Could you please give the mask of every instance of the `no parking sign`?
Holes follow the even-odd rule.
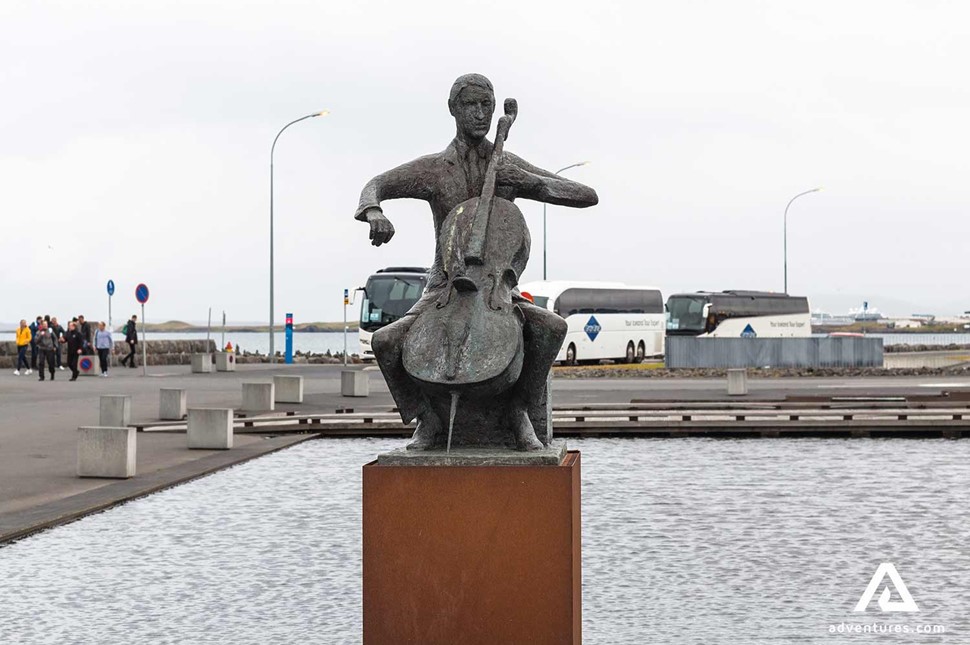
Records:
[[[83,356],[78,356],[78,369],[79,375],[97,376],[95,356],[81,355]]]

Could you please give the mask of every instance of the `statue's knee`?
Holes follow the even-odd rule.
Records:
[[[558,346],[562,344],[568,330],[568,325],[564,319],[557,314],[544,310],[539,310],[539,314],[535,320],[535,324],[545,332],[541,335],[549,340],[549,343]]]
[[[547,310],[533,306],[525,309],[526,327],[525,331],[526,342],[536,348],[555,348],[557,352],[565,339],[568,328],[566,321],[556,314]]]
[[[371,341],[371,345],[375,354],[391,351],[395,348],[400,346],[403,338],[410,326],[410,322],[408,318],[403,318],[395,322],[374,332]]]
[[[555,337],[558,339],[558,344],[561,344],[563,340],[564,340],[568,330],[568,324],[563,318],[553,313],[549,323]]]
[[[390,336],[391,329],[389,325],[378,330],[372,335],[371,346],[375,354],[383,354],[392,344]]]

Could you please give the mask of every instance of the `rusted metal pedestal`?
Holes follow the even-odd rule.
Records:
[[[363,636],[365,645],[415,644],[579,644],[581,639],[580,453],[570,450],[560,466],[390,466],[373,463],[363,466]]]

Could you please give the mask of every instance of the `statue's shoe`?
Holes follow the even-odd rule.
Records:
[[[541,441],[537,437],[530,419],[525,410],[517,410],[512,413],[512,427],[516,443],[516,449],[520,451],[527,451],[540,450],[544,447]]]
[[[437,417],[433,412],[426,412],[419,416],[417,425],[411,442],[407,444],[406,449],[411,450],[429,450],[435,447],[435,439],[440,429],[440,422]]]

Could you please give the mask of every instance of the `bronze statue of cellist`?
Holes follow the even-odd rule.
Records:
[[[536,167],[501,149],[493,162],[493,145],[487,138],[496,104],[491,82],[483,76],[471,73],[455,80],[447,103],[456,123],[456,136],[443,152],[425,156],[378,175],[364,186],[355,218],[369,223],[371,243],[378,246],[391,240],[395,230],[381,209],[382,200],[410,198],[428,201],[434,218],[436,253],[425,294],[405,317],[373,334],[372,348],[404,421],[419,420],[409,449],[429,449],[443,446],[444,426],[449,420],[428,390],[406,370],[402,354],[409,331],[423,311],[442,306],[454,289],[454,275],[448,275],[441,242],[442,227],[448,215],[462,203],[482,195],[487,173],[491,165],[495,198],[511,202],[518,197],[564,206],[583,207],[595,205],[598,200],[595,190]],[[541,448],[526,409],[544,390],[549,370],[560,348],[566,331],[565,322],[556,314],[535,306],[512,290],[512,302],[521,316],[523,357],[517,379],[508,394],[508,425],[515,447],[522,451]],[[484,357],[467,356],[463,359],[473,361]]]

